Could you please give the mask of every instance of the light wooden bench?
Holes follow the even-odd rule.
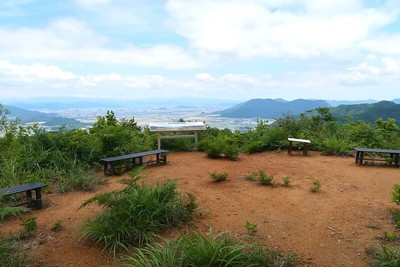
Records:
[[[289,145],[288,148],[288,154],[291,154],[293,147],[293,142],[298,142],[303,143],[303,155],[308,155],[308,151],[309,145],[311,142],[310,140],[304,139],[288,138]]]

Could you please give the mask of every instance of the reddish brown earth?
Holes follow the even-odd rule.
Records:
[[[146,182],[153,183],[167,179],[177,179],[179,190],[195,195],[200,208],[194,223],[181,231],[199,230],[207,234],[212,226],[213,232],[227,231],[233,235],[244,235],[248,233],[244,226],[247,221],[257,225],[258,230],[252,240],[266,244],[283,252],[294,252],[300,257],[304,266],[368,266],[368,257],[365,252],[366,247],[378,246],[384,231],[395,231],[386,208],[395,206],[391,200],[393,185],[400,182],[400,169],[380,166],[355,166],[353,157],[343,157],[323,156],[316,152],[311,152],[310,156],[290,155],[283,151],[275,151],[249,155],[241,154],[238,161],[208,159],[204,153],[198,152],[169,153],[169,165],[146,168]],[[94,204],[77,211],[83,202],[97,193],[124,188],[117,181],[123,177],[112,177],[108,183],[95,192],[75,192],[64,194],[48,193],[44,195],[45,208],[23,215],[37,217],[38,227],[38,235],[25,241],[24,248],[34,259],[36,263],[49,266],[120,266],[119,259],[107,261],[107,253],[80,240],[82,224],[87,218],[93,217],[102,210]],[[274,188],[249,181],[244,178],[247,174],[260,169],[273,175],[276,181],[282,182],[282,177],[291,176],[292,187],[279,186]],[[23,231],[17,219],[10,219],[1,225],[1,234],[6,235]],[[215,183],[210,179],[210,172],[229,172],[229,181]],[[319,192],[315,193],[310,192],[311,183],[317,179],[321,181],[322,186]],[[62,220],[63,229],[59,232],[53,232],[51,228],[57,220]]]

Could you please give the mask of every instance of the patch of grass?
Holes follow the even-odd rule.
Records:
[[[211,232],[208,236],[198,233],[194,233],[188,236],[183,236],[176,241],[166,241],[164,246],[159,244],[149,245],[143,248],[137,248],[134,255],[127,258],[127,266],[143,267],[154,266],[178,267],[193,266],[230,266],[234,267],[251,266],[298,266],[297,259],[293,254],[285,255],[261,245],[243,244],[229,237],[225,234],[219,234],[214,236]]]
[[[57,232],[61,231],[63,227],[62,222],[62,220],[58,220],[53,224],[52,231]]]
[[[387,245],[382,245],[379,251],[378,249],[372,247],[368,248],[366,252],[372,258],[371,263],[373,266],[377,266],[381,267],[386,266],[394,266],[392,267],[400,266],[400,252],[399,248],[397,249],[391,249],[386,246]]]
[[[210,173],[210,178],[214,181],[216,182],[225,181],[228,179],[229,175],[229,174],[225,172],[221,173],[213,172],[214,173]]]
[[[286,176],[282,178],[283,185],[287,187],[289,187],[291,184],[291,178],[290,176]]]
[[[21,233],[21,238],[28,238],[36,234],[37,228],[37,218],[35,217],[28,217],[26,218],[20,218],[20,225],[24,227],[24,230],[22,234]]]
[[[321,186],[322,186],[320,181],[318,180],[314,180],[310,188],[310,191],[316,193],[314,192],[318,192],[320,190]]]
[[[264,170],[260,169],[258,174],[259,174],[258,180],[260,184],[265,185],[274,185],[274,179],[273,175],[267,175]]]
[[[12,240],[9,240],[0,238],[0,263],[2,267],[12,267],[29,266],[29,263],[26,256],[21,255],[19,251],[18,244],[18,243]]]
[[[393,188],[392,195],[392,199],[396,204],[400,204],[400,184],[395,184]]]
[[[246,179],[254,182],[258,181],[258,177],[257,172],[252,172],[244,177],[246,178]]]
[[[389,231],[385,231],[384,234],[384,239],[390,242],[393,242],[399,239],[399,237],[395,232]]]
[[[0,202],[0,223],[7,217],[12,216],[16,217],[20,215],[22,213],[30,211],[30,209],[23,207],[15,207],[5,206],[7,205],[2,206]]]
[[[107,183],[107,180],[101,177],[94,173],[85,173],[82,171],[76,171],[78,172],[71,171],[66,174],[61,178],[57,184],[58,188],[58,191],[62,192],[62,193],[74,190],[87,191],[92,191],[96,190],[99,186]]]
[[[391,215],[393,223],[395,224],[396,228],[400,228],[400,209],[394,208],[389,208],[388,211]]]
[[[254,224],[247,220],[245,223],[244,227],[245,227],[249,235],[252,235],[256,233],[257,231],[258,226],[255,224]]]
[[[94,219],[87,221],[84,227],[84,231],[83,238],[91,241],[96,245],[100,244],[111,254],[115,255],[118,250],[127,249],[129,245],[140,245],[152,241],[157,233],[168,228],[182,225],[191,219],[192,213],[197,207],[194,197],[190,195],[185,196],[178,193],[175,181],[170,180],[164,183],[155,185],[146,185],[140,186],[136,184],[138,178],[126,179],[123,181],[128,186],[123,190],[99,194],[83,203],[81,208],[86,206],[94,202],[105,208],[105,212]]]

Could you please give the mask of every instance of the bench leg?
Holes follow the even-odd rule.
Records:
[[[289,141],[288,150],[288,154],[291,154],[292,150],[292,143],[293,142]]]
[[[32,192],[31,190],[27,190],[26,193],[26,200],[27,206],[28,208],[32,208]]]
[[[308,147],[309,147],[308,143],[304,143],[303,151],[303,155],[308,155]]]
[[[43,206],[42,205],[41,192],[41,188],[37,188],[36,190],[35,188],[35,192],[36,198],[34,204],[36,209],[41,209]]]

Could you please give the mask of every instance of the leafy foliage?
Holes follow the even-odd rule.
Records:
[[[198,233],[194,233],[188,236],[183,236],[176,241],[166,241],[164,245],[156,244],[152,245],[148,245],[143,248],[139,248],[135,250],[135,255],[127,258],[127,266],[143,267],[152,266],[180,267],[189,266],[224,266],[228,267],[243,266],[297,266],[298,264],[295,256],[291,254],[285,255],[261,245],[243,244],[229,237],[225,234],[221,234],[214,236],[211,232],[208,236]]]
[[[229,174],[225,172],[224,173],[220,173],[214,172],[209,174],[211,175],[210,176],[212,180],[216,182],[225,181],[228,179],[229,175]]]
[[[186,198],[180,195],[176,189],[176,182],[170,180],[163,184],[158,184],[154,186],[147,185],[139,186],[136,183],[136,178],[123,180],[127,186],[124,190],[99,194],[83,203],[81,207],[84,207],[94,202],[105,208],[105,212],[94,219],[86,222],[83,237],[90,240],[95,244],[99,244],[104,245],[105,249],[115,256],[116,250],[127,249],[128,245],[137,244],[141,245],[153,240],[157,232],[170,227],[180,226],[191,218],[192,213],[196,207],[194,197],[190,195]]]

